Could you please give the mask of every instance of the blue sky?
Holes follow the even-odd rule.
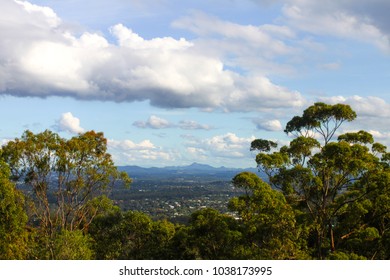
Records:
[[[1,14],[0,23],[0,139],[3,143],[20,135],[27,129],[37,132],[50,129],[67,138],[89,130],[103,131],[108,140],[109,150],[117,164],[149,166],[185,165],[194,162],[205,163],[215,166],[242,167],[255,166],[254,154],[249,151],[250,143],[255,138],[273,139],[284,145],[289,139],[283,132],[284,124],[316,101],[350,104],[359,116],[354,122],[344,126],[339,133],[364,129],[372,133],[379,142],[390,145],[390,20],[386,13],[390,8],[390,2],[386,0],[351,0],[329,1],[295,0],[217,0],[213,1],[145,0],[34,0],[28,1],[0,0]]]

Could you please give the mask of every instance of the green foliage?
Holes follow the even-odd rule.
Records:
[[[213,209],[205,209],[194,212],[191,216],[188,233],[189,238],[186,239],[185,247],[190,247],[195,259],[207,259],[211,260],[224,259],[236,259],[240,258],[240,244],[242,236],[238,224],[234,218],[228,215],[224,215]]]
[[[0,160],[0,259],[25,259],[27,252],[27,233],[26,228],[27,216],[24,210],[24,197],[22,193],[16,189],[14,185],[9,180],[9,169],[4,162]]]
[[[319,148],[320,148],[320,143],[315,139],[310,137],[306,137],[300,136],[290,142],[290,146],[286,149],[294,165],[298,165],[299,164],[303,166],[306,162],[306,159],[312,155],[314,149]]]
[[[89,236],[84,234],[81,230],[77,230],[71,231],[65,230],[58,234],[54,242],[54,259],[61,260],[89,260],[94,259],[94,253],[92,249],[92,240]]]
[[[276,174],[277,173],[279,169],[283,168],[285,165],[289,163],[289,159],[288,155],[282,148],[280,152],[274,152],[271,154],[263,153],[259,153],[256,157],[256,159],[257,165],[259,169],[267,174],[270,179],[274,174]]]
[[[372,135],[362,130],[355,133],[346,133],[338,137],[338,141],[331,142],[333,137],[340,126],[346,121],[353,121],[356,117],[356,113],[347,105],[340,104],[332,105],[321,103],[317,103],[304,110],[302,117],[296,116],[287,124],[285,132],[293,134],[295,138],[286,146],[270,154],[267,150],[261,150],[255,159],[260,169],[266,171],[270,182],[274,188],[281,190],[288,204],[294,209],[296,220],[302,236],[306,239],[307,252],[316,258],[326,258],[337,259],[384,258],[388,255],[387,234],[389,223],[388,210],[390,206],[389,179],[389,157],[385,146],[379,143],[375,143]],[[313,138],[316,134],[323,138],[322,143]],[[248,206],[248,202],[241,204]],[[249,214],[254,210],[247,210]]]
[[[246,190],[246,195],[234,198],[229,202],[229,208],[238,213],[242,225],[245,245],[250,253],[245,257],[253,259],[293,259],[300,258],[301,252],[297,240],[299,236],[293,209],[287,203],[282,193],[272,189],[268,184],[263,181],[255,174],[248,172],[244,172],[237,175],[233,178],[233,185],[238,188],[242,188]]]
[[[12,178],[16,181],[25,183],[30,189],[29,195],[32,215],[31,219],[38,219],[42,230],[49,236],[53,236],[58,230],[67,230],[86,229],[96,215],[104,203],[95,203],[100,198],[104,198],[117,179],[127,184],[131,181],[125,174],[118,172],[110,156],[107,152],[107,142],[102,133],[90,131],[67,140],[63,139],[56,133],[47,130],[37,134],[27,131],[21,137],[9,142],[3,147],[2,156],[11,168]]]
[[[362,130],[356,133],[346,133],[338,137],[338,141],[347,141],[345,142],[356,144],[356,143],[367,144],[372,144],[374,141],[373,136],[369,133],[365,131]]]
[[[253,151],[255,150],[260,151],[268,152],[272,149],[270,148],[276,148],[278,144],[272,141],[261,139],[257,139],[253,141],[252,141],[250,150]]]
[[[122,212],[118,209],[104,215],[98,216],[91,225],[89,232],[95,242],[94,247],[97,259],[164,259],[168,258],[172,255],[170,245],[171,240],[175,233],[175,229],[174,225],[166,221],[159,221],[155,222],[147,215],[143,213],[132,211]]]
[[[11,173],[9,177],[14,181],[27,187],[27,211],[30,226],[34,227],[34,245],[30,246],[36,248],[36,252],[29,252],[29,256],[33,258],[57,258],[58,254],[66,251],[58,249],[56,238],[65,244],[70,244],[67,248],[71,249],[72,242],[81,242],[80,236],[77,235],[78,230],[85,232],[96,215],[104,212],[112,206],[111,201],[107,199],[107,195],[116,182],[128,185],[131,181],[125,173],[118,172],[110,156],[107,152],[107,141],[102,134],[91,131],[79,135],[67,140],[62,138],[56,133],[47,130],[41,133],[35,134],[27,130],[21,137],[9,142],[2,147],[1,157],[9,166]],[[74,254],[69,251],[62,257],[67,258],[81,258],[76,253]]]
[[[318,102],[304,110],[302,117],[296,116],[289,121],[286,126],[285,132],[294,134],[296,136],[302,136],[307,137],[311,135],[314,135],[313,132],[317,132],[323,137],[325,144],[331,140],[338,128],[346,121],[351,121],[356,118],[356,114],[349,105],[340,104],[330,105],[324,103]]]
[[[122,212],[108,197],[110,190],[118,183],[129,185],[131,181],[127,174],[118,172],[107,150],[107,142],[102,133],[90,131],[67,140],[48,130],[37,134],[27,131],[21,137],[9,142],[2,147],[0,155],[0,259],[168,259],[390,259],[390,155],[385,145],[375,142],[371,134],[365,131],[349,132],[338,136],[337,141],[332,140],[341,125],[356,118],[356,114],[348,105],[316,103],[306,109],[301,116],[295,116],[287,123],[285,132],[294,136],[290,143],[278,149],[275,142],[258,138],[251,143],[250,151],[257,151],[256,161],[258,168],[268,175],[266,182],[253,173],[245,172],[236,175],[232,180],[234,187],[243,191],[243,195],[232,198],[227,206],[234,214],[223,214],[213,209],[201,209],[192,214],[188,224],[175,225],[166,220],[154,220],[144,213],[132,211]],[[16,189],[14,181],[23,186],[26,195]]]

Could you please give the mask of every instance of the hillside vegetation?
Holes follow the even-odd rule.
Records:
[[[69,139],[64,139],[50,130],[35,134],[27,130],[21,137],[7,143],[0,149],[0,259],[358,259],[390,259],[390,154],[385,146],[375,141],[372,135],[365,131],[341,133],[342,124],[355,120],[356,114],[348,105],[316,103],[306,109],[301,116],[295,116],[287,123],[285,132],[292,137],[289,145],[278,147],[276,142],[263,139],[255,139],[248,149],[257,152],[256,162],[259,170],[266,178],[260,178],[255,172],[243,171],[233,176],[232,183],[239,192],[228,203],[229,214],[210,208],[198,210],[192,213],[188,224],[173,223],[167,220],[154,220],[147,214],[135,211],[126,211],[114,205],[109,196],[114,187],[130,187],[132,181],[126,172],[118,170],[107,150],[107,141],[102,133],[90,131]]]

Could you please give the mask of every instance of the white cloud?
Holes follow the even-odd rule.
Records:
[[[390,132],[382,132],[375,130],[370,130],[366,131],[373,135],[374,138],[376,139],[383,140],[387,140],[389,143],[390,136]]]
[[[176,154],[173,152],[165,151],[160,147],[158,147],[149,140],[144,140],[138,143],[136,143],[131,140],[123,140],[119,141],[117,140],[109,139],[108,144],[109,152],[111,153],[116,164],[121,165],[135,164],[145,166],[145,165],[156,166],[165,165],[176,158]]]
[[[68,46],[61,43],[42,42],[32,44],[30,49],[20,58],[21,66],[25,73],[30,74],[39,82],[43,83],[43,86],[47,85],[59,89],[73,91],[83,91],[88,90],[88,82],[81,78],[80,77],[80,72],[82,65],[77,53],[71,46]]]
[[[363,0],[321,1],[301,0],[286,0],[283,10],[284,15],[289,25],[299,30],[321,35],[329,35],[344,38],[348,38],[373,44],[385,51],[390,51],[390,43],[389,39],[390,31],[390,22],[388,16],[385,16],[385,11],[390,8],[389,2],[385,0],[379,0],[374,3]]]
[[[287,26],[266,24],[257,26],[253,25],[242,25],[234,22],[223,20],[217,17],[206,14],[202,12],[196,11],[178,19],[172,23],[173,27],[187,30],[192,32],[199,36],[195,42],[194,48],[200,52],[208,54],[214,57],[218,57],[223,60],[225,66],[235,69],[240,69],[257,73],[260,76],[266,76],[272,74],[291,74],[293,71],[291,65],[279,62],[279,58],[294,56],[300,51],[291,43],[296,39],[294,31]]]
[[[119,140],[109,139],[108,143],[109,152],[112,156],[117,165],[129,165],[133,164],[143,166],[157,166],[180,165],[192,162],[204,162],[216,166],[249,166],[254,164],[253,157],[249,150],[251,141],[255,139],[253,136],[248,138],[240,137],[233,133],[226,133],[226,134],[200,139],[194,136],[189,136],[185,137],[186,141],[183,150],[168,148],[170,147],[160,147],[148,139],[137,142],[130,140]]]
[[[282,125],[280,121],[276,119],[272,120],[260,119],[254,119],[253,121],[256,125],[257,129],[261,130],[272,131],[282,131],[283,129]]]
[[[238,136],[234,133],[226,133],[228,134],[214,136],[214,137],[203,139],[191,139],[186,143],[188,151],[194,153],[198,152],[202,157],[206,155],[210,158],[217,158],[232,159],[245,158],[250,157],[250,151],[249,153],[250,144],[255,138],[254,136],[247,138],[243,138]]]
[[[319,100],[325,102],[333,104],[342,103],[349,104],[353,110],[357,113],[358,117],[371,117],[383,119],[387,121],[390,116],[390,104],[383,99],[378,97],[372,96],[368,96],[364,97],[357,95],[346,97],[342,96],[326,97],[319,98]]]
[[[209,160],[208,153],[204,149],[200,148],[192,147],[188,147],[186,150],[188,155],[195,160],[192,161],[197,162],[201,162],[207,160]]]
[[[166,120],[153,115],[149,117],[150,118],[146,121],[137,121],[133,123],[133,125],[139,128],[144,128],[161,129],[173,127],[173,126],[170,122]]]
[[[159,38],[154,38],[150,40],[146,40],[122,24],[117,24],[110,29],[112,34],[118,39],[119,45],[123,47],[127,47],[136,50],[145,50],[150,49],[167,51],[165,50],[173,50],[177,51],[186,49],[194,45],[183,38],[176,40],[171,37]]]
[[[149,140],[144,140],[137,144],[130,140],[116,141],[118,140],[109,140],[108,142],[109,146],[113,148],[117,148],[123,150],[151,150],[156,149],[156,146]]]
[[[387,147],[387,151],[390,151],[390,132],[388,127],[386,128],[388,129],[383,131],[371,130],[366,131],[373,135],[375,141],[380,143],[386,146]]]
[[[179,124],[172,123],[162,118],[152,115],[145,121],[137,121],[133,123],[133,125],[139,128],[165,129],[168,128],[179,128],[185,130],[208,130],[212,129],[212,126],[207,125],[198,123],[198,122],[190,120],[182,120],[177,123]]]
[[[116,42],[112,43],[100,34],[85,32],[80,36],[65,28],[53,10],[24,2],[7,1],[4,8],[7,15],[0,23],[0,74],[0,94],[19,96],[70,96],[78,99],[107,100],[118,102],[128,102],[149,100],[151,105],[167,108],[186,108],[193,107],[211,110],[236,111],[257,111],[270,107],[288,107],[301,106],[304,99],[299,93],[274,84],[262,73],[246,76],[239,71],[226,70],[226,58],[209,52],[199,40],[189,41],[183,38],[161,37],[145,39],[123,24],[117,24],[110,29]],[[272,36],[284,38],[294,36],[287,27],[266,25],[262,27],[246,26],[205,18],[204,24],[214,20],[216,24],[212,32],[235,42],[235,53],[245,53],[241,39],[252,44],[246,53],[253,56],[253,50],[266,56],[283,55],[293,51],[281,40],[274,40]]]
[[[320,101],[332,104],[341,103],[350,105],[352,109],[357,113],[357,119],[343,126],[346,131],[354,131],[365,130],[373,134],[382,143],[388,146],[390,145],[390,136],[388,132],[390,125],[390,104],[382,98],[371,96],[364,97],[356,95],[347,97],[337,96],[326,98],[319,98]]]
[[[57,15],[50,7],[46,7],[35,5],[27,1],[23,1],[15,0],[14,2],[22,6],[27,13],[31,16],[35,18],[38,22],[41,21],[42,26],[46,26],[47,24],[51,27],[58,27],[61,22],[61,20]]]
[[[353,96],[346,98],[345,102],[351,105],[352,108],[357,111],[358,116],[368,116],[382,118],[390,118],[390,104],[384,100],[378,97],[371,96],[365,97],[357,96]]]
[[[80,120],[76,117],[73,116],[71,112],[67,112],[62,114],[59,120],[56,121],[56,126],[55,124],[56,129],[60,132],[67,132],[73,134],[77,134],[82,133],[85,131],[80,125]]]
[[[275,55],[282,55],[289,54],[295,50],[291,47],[286,45],[284,41],[275,38],[275,37],[290,38],[295,36],[294,32],[287,26],[267,25],[260,26],[246,25],[242,25],[228,21],[224,21],[216,17],[211,16],[201,12],[194,12],[188,16],[183,17],[173,22],[173,26],[177,28],[181,28],[189,30],[203,37],[208,36],[217,35],[227,39],[231,39],[230,43],[234,43],[241,42],[241,45],[244,46],[249,44],[264,51],[262,55],[272,56]]]
[[[198,123],[198,122],[190,120],[183,120],[179,122],[178,127],[185,130],[209,130],[213,128],[212,126]]]

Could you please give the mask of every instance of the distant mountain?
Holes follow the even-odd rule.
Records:
[[[138,166],[120,166],[117,168],[121,171],[126,171],[132,179],[140,179],[144,180],[148,179],[153,180],[159,179],[164,180],[173,180],[177,179],[186,180],[194,180],[205,181],[220,180],[229,181],[236,175],[241,172],[247,171],[251,172],[256,173],[261,176],[256,168],[249,168],[245,169],[237,168],[232,168],[220,167],[216,168],[206,164],[193,163],[186,166],[171,166],[159,168],[155,167],[146,168]]]
[[[191,164],[191,165],[179,167],[179,169],[186,170],[207,171],[214,170],[215,168],[211,166],[206,164],[202,164],[196,163],[195,162]]]

